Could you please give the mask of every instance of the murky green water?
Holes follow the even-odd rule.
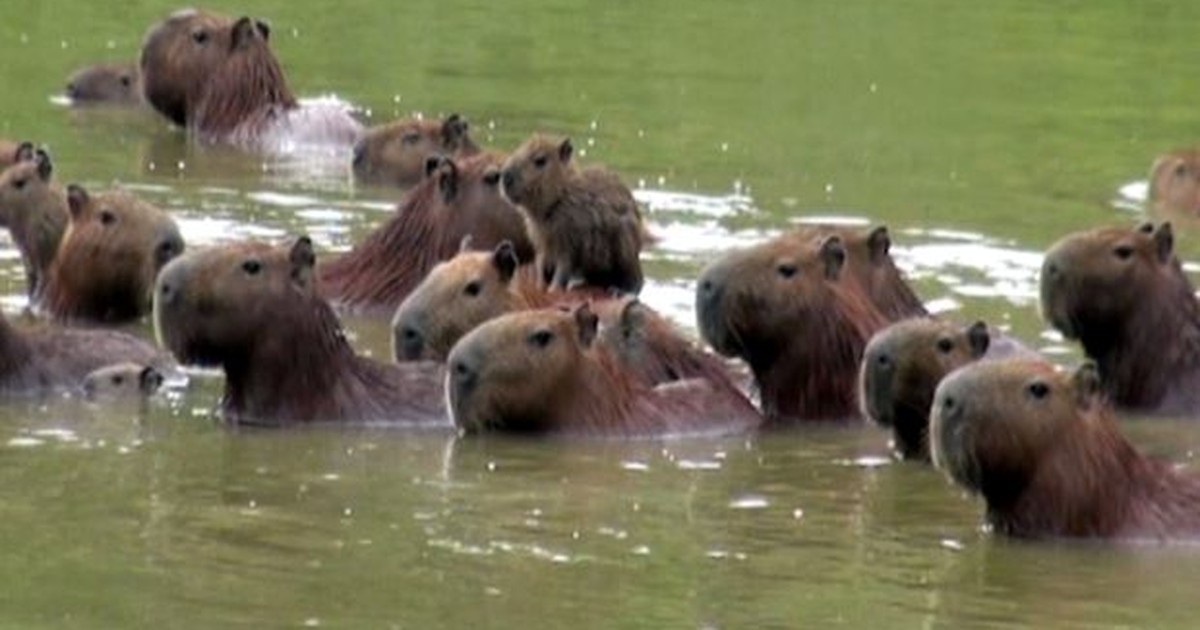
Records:
[[[211,417],[220,381],[197,374],[190,387],[137,407],[98,408],[70,401],[3,406],[0,419],[0,620],[3,627],[825,627],[1194,627],[1198,549],[1012,543],[979,531],[980,507],[925,467],[887,462],[885,435],[869,427],[823,428],[749,438],[661,444],[466,439],[369,432],[227,430]],[[1195,141],[1200,124],[1193,53],[1200,4],[1173,2],[906,2],[482,2],[396,3],[360,0],[335,3],[257,2],[251,12],[273,20],[275,44],[300,95],[335,93],[386,119],[398,114],[462,112],[488,144],[510,148],[535,128],[571,133],[587,159],[609,163],[637,186],[663,243],[646,257],[652,278],[645,299],[690,326],[691,277],[716,252],[760,238],[806,215],[852,217],[891,225],[898,258],[927,300],[963,319],[987,317],[1052,352],[1064,350],[1039,322],[1034,301],[1038,252],[1064,232],[1137,216],[1120,208],[1121,188],[1142,178],[1156,152]],[[308,230],[326,250],[344,248],[385,216],[395,194],[352,187],[346,169],[196,148],[146,112],[71,111],[49,102],[74,65],[134,56],[145,26],[175,7],[150,0],[120,4],[47,0],[11,6],[0,26],[0,135],[48,143],[62,178],[103,187],[121,181],[178,214],[191,245]],[[1190,460],[1200,429],[1185,422],[1130,422],[1132,438],[1155,454]],[[22,305],[15,250],[4,246],[1,282],[9,311]],[[361,349],[386,356],[386,332],[379,322],[351,321]],[[1179,245],[1195,258],[1200,238],[1184,233]]]

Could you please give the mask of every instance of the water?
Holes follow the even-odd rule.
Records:
[[[233,431],[212,418],[220,378],[199,372],[188,387],[139,406],[96,407],[75,401],[9,404],[0,408],[0,579],[0,625],[15,627],[826,627],[1192,627],[1200,549],[1021,543],[997,539],[980,528],[980,506],[924,467],[888,461],[885,435],[871,427],[819,428],[787,434],[662,444],[455,438],[358,431]],[[338,3],[257,2],[252,13],[272,20],[274,43],[300,95],[338,94],[384,120],[397,114],[462,112],[484,144],[511,148],[535,128],[571,134],[583,160],[607,163],[635,185],[662,242],[647,255],[649,303],[691,327],[692,277],[711,256],[819,216],[890,225],[898,261],[934,309],[963,320],[987,318],[1068,363],[1078,356],[1037,318],[1035,291],[1039,252],[1068,230],[1137,220],[1145,175],[1156,152],[1191,143],[1200,124],[1191,56],[1200,4],[1156,1],[1074,3],[1053,8],[1033,2],[661,2],[395,3],[361,0]],[[277,160],[189,144],[147,112],[72,111],[51,101],[72,68],[91,61],[133,57],[145,26],[176,7],[155,1],[114,8],[93,1],[43,0],[0,22],[0,136],[35,139],[50,146],[60,178],[96,186],[122,182],[177,214],[191,246],[308,231],[324,251],[345,249],[384,217],[397,197],[388,190],[355,188],[337,155]],[[1131,421],[1126,426],[1139,446],[1190,463],[1200,432],[1187,422]],[[14,249],[0,246],[0,296],[9,311],[24,304]],[[360,350],[386,357],[388,336],[382,323],[352,318],[348,323]],[[1177,239],[1187,258],[1200,255],[1200,240],[1185,232]]]

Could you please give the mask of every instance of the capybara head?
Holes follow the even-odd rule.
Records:
[[[862,411],[870,419],[893,432],[893,446],[899,455],[907,459],[929,459],[927,438],[928,418],[934,392],[941,379],[950,372],[984,356],[991,342],[987,326],[982,320],[964,328],[946,321],[927,318],[914,318],[893,324],[873,337],[864,352],[859,385]]]
[[[503,167],[502,177],[504,195],[515,204],[523,206],[532,212],[539,213],[548,209],[563,196],[566,183],[574,171],[572,160],[573,148],[569,138],[556,139],[540,134],[536,134],[510,155]]]
[[[284,71],[271,49],[269,43],[270,29],[265,23],[243,16],[231,26],[230,45],[227,54],[213,70],[195,107],[193,125],[204,133],[219,134],[232,132],[250,118],[262,114],[269,106],[296,107],[296,100],[288,87]]]
[[[392,321],[393,351],[397,360],[408,361],[425,359],[444,360],[456,342],[475,327],[500,315],[517,309],[518,297],[510,290],[519,262],[516,252],[511,242],[503,241],[491,252],[466,251],[434,267],[422,282],[405,300],[398,309]]]
[[[82,389],[87,399],[102,400],[124,398],[141,398],[156,393],[163,384],[165,379],[162,373],[154,367],[133,363],[119,363],[94,370],[83,379]]]
[[[1151,170],[1148,200],[1152,210],[1164,217],[1200,219],[1200,150],[1179,150],[1161,156],[1156,159]]]
[[[418,118],[407,118],[369,129],[354,147],[352,167],[356,178],[361,182],[408,187],[413,186],[425,176],[428,160],[438,156],[463,157],[477,153],[479,149],[469,136],[467,120],[458,114],[452,114],[443,120],[429,120]]]
[[[55,317],[92,319],[99,321],[121,321],[138,317],[149,310],[152,288],[158,270],[184,251],[184,243],[177,225],[168,214],[128,192],[120,190],[91,194],[81,186],[73,184],[67,188],[70,222],[51,266],[43,304]]]
[[[141,101],[141,90],[138,79],[138,68],[133,64],[98,64],[79,69],[70,76],[66,85],[65,94],[74,104],[133,104]]]
[[[446,391],[452,418],[459,428],[466,431],[478,431],[494,428],[515,432],[541,432],[549,430],[553,419],[571,406],[566,400],[578,393],[586,376],[584,365],[598,330],[598,318],[585,303],[573,311],[550,309],[511,313],[482,324],[464,337],[454,347],[449,355]]]
[[[815,225],[798,228],[794,233],[798,238],[811,239],[817,242],[834,234],[841,238],[847,254],[846,271],[849,277],[856,281],[875,305],[889,320],[894,321],[927,314],[925,307],[909,285],[891,255],[891,238],[887,227],[882,225],[864,229],[845,226],[827,225]]]
[[[184,9],[173,14],[150,29],[145,37],[140,58],[140,70],[143,96],[156,110],[179,126],[187,126],[194,108],[203,94],[212,75],[230,53],[234,20],[226,16],[193,9]]]
[[[862,352],[870,337],[887,323],[884,317],[869,301],[856,283],[841,281],[847,256],[839,236],[830,236],[816,246],[803,240],[784,236],[754,247],[728,254],[705,268],[698,282],[696,305],[700,334],[719,354],[745,359],[754,372],[766,414],[771,417],[812,418],[844,417],[855,409],[857,375]]]
[[[316,257],[309,237],[300,237],[288,249],[257,242],[245,242],[187,254],[168,264],[158,276],[154,293],[154,322],[158,341],[184,363],[213,366],[240,359],[251,360],[250,354],[268,336],[263,333],[288,321],[291,307],[317,302],[312,275]]]

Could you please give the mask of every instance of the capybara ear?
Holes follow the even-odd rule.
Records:
[[[426,177],[430,176],[438,169],[445,158],[441,154],[431,156],[426,159],[424,171]]]
[[[880,225],[872,230],[869,234],[867,240],[870,259],[873,264],[882,264],[889,255],[891,243],[889,231],[886,225]]]
[[[1089,408],[1101,393],[1101,378],[1095,361],[1087,360],[1078,367],[1072,376],[1072,380],[1079,406]]]
[[[966,329],[966,335],[973,357],[978,358],[982,357],[987,351],[990,345],[990,335],[986,321],[978,320]]]
[[[255,26],[257,30],[260,35],[265,41],[269,41],[271,30],[270,25],[266,22],[262,20],[255,20]]]
[[[232,29],[231,50],[236,50],[254,40],[258,36],[258,31],[255,22],[251,18],[243,16],[234,25]]]
[[[592,310],[589,302],[584,302],[575,309],[573,314],[578,330],[580,344],[584,347],[590,347],[597,335],[599,321],[598,317]]]
[[[570,138],[565,138],[559,146],[559,158],[561,162],[566,163],[570,161],[573,153],[573,147]]]
[[[631,299],[626,302],[621,311],[619,321],[620,330],[623,338],[628,339],[635,336],[642,330],[645,325],[646,319],[646,308],[636,299]]]
[[[501,241],[496,247],[493,253],[492,260],[493,265],[497,270],[503,282],[508,283],[514,275],[519,262],[513,243],[507,239]]]
[[[15,162],[32,161],[35,157],[35,149],[33,143],[28,141],[25,141],[20,143],[14,154],[13,158]]]
[[[452,113],[443,121],[441,132],[443,144],[447,146],[456,147],[467,134],[469,127],[468,121],[457,113]]]
[[[72,218],[77,220],[83,216],[87,209],[89,202],[89,194],[80,184],[68,184],[67,191],[68,205]]]
[[[443,197],[444,203],[450,203],[455,197],[458,191],[459,179],[458,169],[453,160],[447,159],[443,159],[442,163],[445,168],[439,168],[437,175],[438,179],[438,185]]]
[[[302,286],[307,286],[309,282],[316,259],[312,239],[305,234],[296,239],[289,252],[289,259],[292,270],[292,279]]]
[[[1173,252],[1173,230],[1170,222],[1163,222],[1153,233],[1153,238],[1155,243],[1157,256],[1160,263],[1166,263],[1172,258]]]
[[[37,171],[39,178],[45,181],[49,181],[52,175],[53,169],[52,161],[50,155],[44,149],[38,148],[34,158],[37,164]]]
[[[164,382],[164,377],[158,370],[150,366],[145,366],[139,374],[139,382],[140,390],[147,393],[152,393],[158,390]]]
[[[845,262],[846,254],[844,246],[840,237],[834,234],[823,241],[821,245],[819,255],[824,264],[825,275],[827,279],[834,280],[838,278],[841,270]]]
[[[473,240],[473,234],[467,232],[460,241],[459,249],[458,252],[461,253],[471,251],[471,247]]]

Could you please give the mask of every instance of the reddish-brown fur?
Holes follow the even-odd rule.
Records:
[[[352,165],[355,176],[359,181],[407,188],[416,185],[425,175],[426,164],[431,157],[444,156],[459,160],[479,153],[480,149],[470,137],[468,121],[457,114],[452,114],[444,119],[407,118],[368,129],[355,146]]]
[[[322,295],[354,309],[391,314],[434,265],[455,255],[467,236],[471,248],[491,249],[504,240],[514,242],[520,261],[533,259],[533,251],[518,212],[498,191],[499,158],[489,153],[456,161],[444,158],[431,162],[432,172],[421,184],[407,193],[396,213],[349,252],[319,267]]]
[[[1182,149],[1159,156],[1151,167],[1150,184],[1147,201],[1151,211],[1163,218],[1195,220],[1200,217],[1200,151],[1193,149]]]
[[[775,424],[817,419],[842,419],[854,416],[857,409],[857,377],[863,351],[870,337],[888,323],[885,316],[868,300],[857,283],[841,278],[846,255],[839,236],[830,236],[817,247],[806,240],[785,236],[749,249],[734,252],[708,266],[702,274],[697,288],[697,317],[701,334],[718,353],[746,360],[754,375],[765,415]]]
[[[69,214],[66,193],[58,183],[51,180],[53,167],[49,154],[42,149],[34,149],[31,144],[24,142],[18,156],[20,161],[0,173],[0,225],[8,229],[20,253],[25,271],[27,293],[33,300],[38,298],[50,266],[57,252],[69,220]]]
[[[648,239],[639,208],[631,193],[615,173],[596,167],[580,170],[573,161],[573,149],[569,139],[556,140],[536,134],[515,151],[505,163],[503,171],[504,194],[521,208],[538,256],[538,263],[544,278],[555,288],[565,288],[576,284],[636,293],[644,282],[638,254]]]
[[[122,190],[91,194],[78,185],[70,185],[67,192],[70,222],[47,274],[39,305],[57,319],[81,319],[109,323],[123,322],[140,317],[149,311],[151,291],[157,272],[185,248],[176,223],[163,211]]]
[[[269,47],[268,38],[269,30],[262,23],[241,17],[232,27],[230,52],[209,74],[203,94],[192,109],[191,128],[206,137],[231,138],[236,142],[257,137],[272,120],[299,106],[287,84],[283,69]]]
[[[202,97],[209,77],[231,48],[233,19],[223,15],[186,8],[173,14],[150,29],[145,38],[140,57],[143,96],[150,105],[177,125],[187,127],[192,119],[195,107]]]
[[[448,427],[443,400],[441,369],[433,364],[388,365],[355,354],[330,306],[315,293],[312,275],[315,262],[311,242],[304,236],[289,248],[277,248],[259,243],[242,243],[186,255],[168,265],[159,276],[155,293],[155,326],[160,342],[183,362],[222,367],[226,377],[223,409],[227,421],[243,424],[281,425],[320,422],[384,424],[399,426]]]
[[[123,105],[135,105],[141,103],[141,90],[137,65],[130,63],[103,63],[77,69],[69,78],[64,92],[74,105],[100,104]]]
[[[469,432],[492,431],[626,437],[642,437],[741,432],[755,428],[760,418],[744,397],[732,396],[702,381],[684,381],[652,389],[640,380],[604,345],[595,343],[598,321],[585,304],[572,311],[552,309],[510,313],[481,325],[456,344],[448,359],[447,394],[453,419],[460,428]]]
[[[1053,246],[1045,256],[1040,280],[1042,316],[1068,338],[1080,340],[1086,354],[1097,362],[1104,388],[1116,405],[1140,410],[1182,413],[1200,412],[1200,305],[1175,253],[1173,232],[1169,222],[1157,226],[1105,228],[1069,235]]]
[[[930,425],[934,463],[956,482],[986,499],[987,519],[996,532],[1016,537],[1175,538],[1200,536],[1200,478],[1176,471],[1171,465],[1142,456],[1123,436],[1103,395],[1095,367],[1087,363],[1073,374],[1063,373],[1044,361],[1013,360],[975,363],[948,376],[937,388]]]

